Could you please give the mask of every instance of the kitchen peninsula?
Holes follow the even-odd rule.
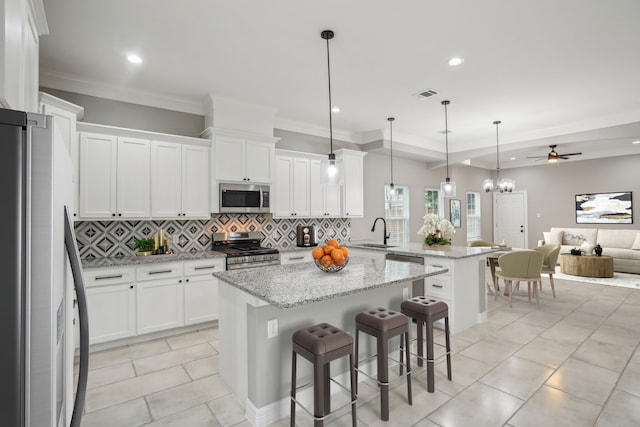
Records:
[[[382,306],[398,310],[403,299],[408,297],[410,281],[446,273],[446,268],[385,260],[384,251],[361,251],[354,249],[347,268],[337,273],[324,273],[311,263],[288,265],[213,273],[220,281],[219,292],[220,306],[219,329],[220,353],[220,371],[224,380],[245,407],[246,415],[254,426],[266,425],[287,415],[289,408],[289,395],[291,360],[291,337],[296,330],[316,323],[327,322],[352,333],[355,329],[355,314],[372,307]],[[300,364],[298,377],[310,377],[310,365]],[[345,366],[333,373],[347,370]]]

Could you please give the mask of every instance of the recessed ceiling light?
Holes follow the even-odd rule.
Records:
[[[511,161],[516,160],[516,157],[510,157],[510,159]]]
[[[136,64],[140,64],[142,63],[142,59],[138,55],[134,54],[130,54],[127,56],[127,60],[132,63]]]
[[[451,66],[457,66],[463,63],[464,61],[464,59],[459,57],[454,57],[450,59],[448,63]]]
[[[331,110],[331,112],[336,113],[340,112],[340,108],[338,107],[333,107]]]
[[[632,144],[640,144],[640,140],[635,140],[637,141],[633,141]]]

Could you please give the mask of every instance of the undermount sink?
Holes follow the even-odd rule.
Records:
[[[398,246],[381,244],[368,243],[364,243],[359,246],[383,249],[396,247]]]

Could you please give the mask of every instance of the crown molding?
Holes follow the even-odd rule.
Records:
[[[40,75],[40,86],[118,101],[183,112],[193,114],[204,115],[204,107],[201,100],[193,100],[185,98],[172,97],[146,91],[130,88],[124,86],[112,85],[77,77],[73,75],[45,70],[41,70]]]
[[[307,123],[283,118],[275,117],[274,128],[294,132],[316,136],[326,138],[330,138],[330,133],[328,128]],[[361,143],[354,137],[354,133],[343,130],[333,129],[333,139],[357,144]]]

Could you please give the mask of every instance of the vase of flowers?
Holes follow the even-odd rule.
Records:
[[[426,214],[423,218],[423,224],[417,234],[424,236],[423,244],[423,248],[437,250],[445,250],[450,248],[451,242],[450,236],[455,235],[456,231],[454,227],[450,221],[446,219],[441,220],[436,214]]]

